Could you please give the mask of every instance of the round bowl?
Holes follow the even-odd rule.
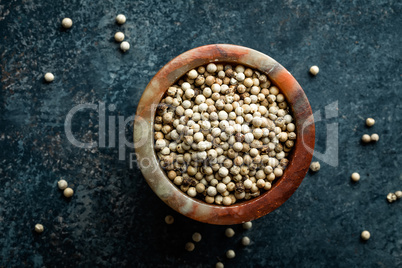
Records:
[[[165,65],[152,79],[147,86],[139,102],[134,123],[134,144],[137,156],[137,162],[147,182],[154,192],[169,206],[180,213],[195,220],[212,224],[227,225],[236,224],[256,219],[274,210],[284,203],[297,189],[307,172],[312,158],[315,140],[315,126],[311,108],[308,100],[303,90],[293,76],[281,65],[269,56],[252,49],[234,45],[216,44],[199,47],[188,51],[178,56]],[[184,193],[168,179],[164,171],[160,166],[154,148],[154,142],[153,127],[156,108],[167,89],[186,73],[190,70],[212,62],[221,62],[245,65],[266,74],[274,85],[278,87],[284,95],[291,109],[296,125],[297,139],[289,157],[289,164],[280,178],[275,180],[270,190],[263,193],[258,197],[229,206],[222,206],[210,204],[198,199],[190,197]]]

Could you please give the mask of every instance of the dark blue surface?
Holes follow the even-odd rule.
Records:
[[[163,3],[155,1],[6,1],[0,2],[0,61],[1,74],[0,115],[0,267],[101,267],[105,266],[174,267],[212,267],[220,259],[229,267],[396,267],[402,265],[402,200],[388,205],[386,195],[402,188],[402,89],[401,50],[402,6],[401,1],[229,1],[167,1]],[[118,140],[114,147],[83,149],[74,146],[68,141],[64,129],[64,122],[69,111],[78,104],[86,103],[116,105],[115,111],[106,110],[106,116],[111,116],[117,121],[134,115],[140,97],[147,83],[158,70],[172,58],[189,49],[210,43],[229,43],[250,47],[273,57],[292,73],[306,92],[314,112],[320,111],[323,118],[316,126],[316,151],[322,153],[329,147],[339,148],[339,163],[334,166],[320,160],[322,169],[316,174],[308,174],[296,193],[278,210],[254,222],[253,229],[246,231],[235,225],[236,236],[230,239],[224,237],[224,227],[197,223],[173,212],[156,197],[145,182],[137,167],[130,168],[129,154],[134,151],[127,147],[125,160],[119,160]],[[73,117],[73,134],[81,141],[98,141],[99,116],[96,111],[84,110]],[[113,40],[115,31],[123,31],[132,47],[128,53],[122,54]],[[60,178],[66,179],[76,191],[71,201],[65,200],[56,185]],[[196,230],[204,236],[194,252],[185,252],[184,245]],[[377,144],[361,145],[360,138],[363,133],[378,133],[381,137]],[[326,119],[325,106],[338,103],[338,116]],[[70,30],[60,29],[60,23],[63,17],[71,17],[74,24]],[[119,27],[113,20],[120,12],[127,16],[127,23]],[[249,247],[243,248],[239,242],[244,233],[253,240]],[[43,74],[52,71],[56,80],[50,84],[43,83]],[[359,237],[364,228],[371,232],[371,239],[364,244]],[[309,67],[315,64],[320,67],[319,76],[311,77],[308,73]],[[35,223],[42,223],[46,230],[40,236],[32,231]],[[355,171],[361,174],[360,183],[352,184],[348,176]],[[226,249],[235,248],[236,258],[229,261],[224,257]],[[367,130],[364,121],[369,116],[376,119],[375,127]],[[164,218],[168,213],[175,216],[175,225],[165,225]],[[327,124],[338,124],[338,132],[327,133]],[[128,140],[132,140],[132,124],[128,124],[125,131]]]

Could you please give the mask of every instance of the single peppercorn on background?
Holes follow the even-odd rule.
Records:
[[[134,267],[213,267],[220,261],[227,267],[371,267],[376,266],[397,267],[402,265],[401,199],[388,203],[387,195],[402,189],[402,149],[400,145],[402,129],[402,87],[400,59],[402,38],[400,34],[402,5],[397,1],[283,1],[155,1],[94,1],[84,0],[66,1],[29,1],[16,0],[0,2],[0,63],[1,71],[0,88],[0,267]],[[195,47],[214,43],[229,43],[253,48],[272,57],[289,70],[306,92],[316,119],[316,141],[314,161],[319,161],[321,168],[317,173],[309,172],[294,195],[277,210],[253,222],[250,230],[241,226],[212,226],[193,221],[171,210],[149,188],[130,155],[135,150],[122,146],[121,136],[132,142],[132,121],[124,127],[122,122],[135,114],[138,102],[147,84],[160,68],[177,55]],[[71,143],[65,131],[65,121],[72,108],[85,104],[92,104],[72,115],[71,135],[79,142],[97,142],[93,148],[80,148]],[[123,54],[114,38],[116,32],[123,32],[131,48]],[[75,192],[68,200],[56,184],[62,177]],[[190,253],[184,249],[196,231],[203,236]],[[379,134],[378,142],[361,143],[362,134]],[[70,18],[74,24],[65,30],[60,23],[64,18]],[[363,230],[370,231],[371,238],[364,242],[360,237]],[[309,68],[314,65],[320,67],[317,76],[310,75]],[[362,177],[357,184],[349,178],[354,171]],[[226,228],[232,228],[236,234],[230,239],[225,236]],[[116,18],[119,13],[126,17],[125,24],[117,24]],[[52,73],[55,79],[49,84],[44,78],[45,73]],[[34,227],[38,222],[44,226],[43,233],[36,233]],[[366,118],[375,118],[375,124],[369,128],[366,124]],[[174,217],[173,224],[165,224],[166,214]],[[226,259],[227,250],[233,250],[236,258]],[[246,235],[252,243],[245,247],[241,241]]]

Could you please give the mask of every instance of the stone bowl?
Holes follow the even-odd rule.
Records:
[[[271,212],[283,204],[295,191],[301,183],[308,170],[313,154],[315,139],[315,126],[311,108],[308,100],[302,88],[291,74],[281,65],[269,56],[255,50],[240,46],[224,44],[216,44],[199,47],[188,51],[178,56],[165,65],[152,79],[147,86],[139,102],[134,123],[134,144],[137,156],[137,163],[150,187],[165,203],[178,212],[195,220],[212,224],[225,225],[238,224],[256,219]],[[228,206],[209,204],[201,200],[190,197],[182,191],[168,179],[165,173],[161,168],[154,150],[154,140],[153,127],[157,104],[160,102],[166,90],[188,71],[211,62],[219,62],[241,64],[260,71],[268,76],[272,83],[278,87],[284,95],[290,107],[296,126],[297,139],[289,157],[289,164],[280,178],[275,180],[270,190],[262,193],[259,197]]]

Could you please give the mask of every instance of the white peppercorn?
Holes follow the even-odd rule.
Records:
[[[208,98],[212,95],[212,91],[211,88],[207,87],[206,86],[203,90],[203,94],[205,98],[206,97]]]
[[[201,113],[206,112],[208,108],[208,105],[205,103],[201,103],[198,107],[198,111]],[[202,96],[201,94],[200,96]]]
[[[219,120],[224,120],[228,119],[228,115],[227,112],[222,110],[223,111],[219,111],[218,116]]]
[[[235,231],[231,228],[227,228],[225,231],[225,233],[226,237],[230,238],[234,236],[235,235]]]
[[[258,180],[256,184],[258,188],[263,188],[265,187],[265,183],[266,183],[264,179],[265,179],[266,176],[265,175],[263,171],[261,170],[259,170],[256,175],[256,177]],[[258,179],[258,177],[261,177],[263,178]],[[261,173],[258,172],[262,172],[262,177],[261,174]],[[258,176],[257,175],[258,173]]]
[[[233,150],[236,150],[234,151],[238,152],[242,151],[243,147],[243,144],[241,142],[237,142],[233,144]]]
[[[63,28],[67,29],[71,28],[73,23],[71,19],[69,18],[65,18],[61,21],[63,22],[61,23]]]
[[[245,122],[250,123],[252,122],[253,118],[254,117],[250,114],[246,114],[245,116],[244,114],[244,118]]]
[[[194,69],[190,70],[187,74],[188,78],[192,80],[196,79],[198,76],[198,72]]]
[[[189,109],[191,106],[191,102],[188,100],[184,100],[182,104],[182,107],[185,109]]]
[[[215,187],[211,186],[210,185],[207,189],[207,194],[212,197],[216,195],[217,193],[217,191]]]
[[[195,103],[199,105],[202,103],[204,103],[206,100],[205,96],[200,94],[201,95],[198,95],[195,99]],[[206,109],[205,110],[206,112]]]
[[[208,73],[215,73],[217,70],[217,66],[213,63],[209,63],[211,64],[208,64],[206,69]]]
[[[398,199],[396,195],[394,193],[390,193],[387,195],[387,199],[389,203],[391,203],[397,200]]]
[[[195,93],[193,89],[191,88],[187,88],[189,89],[185,89],[185,96],[190,99],[194,97]],[[184,85],[186,83],[189,84],[186,82],[184,83],[182,84]]]
[[[245,194],[247,193],[243,192],[240,193],[236,192],[235,192],[235,197],[239,200],[241,200],[245,198]]]
[[[36,224],[34,228],[37,233],[42,233],[44,230],[44,226],[41,224]]]
[[[236,80],[240,82],[244,81],[245,80],[245,76],[244,73],[237,73],[236,76]]]
[[[161,152],[163,155],[167,155],[170,154],[170,149],[167,147],[166,147],[162,149]]]
[[[254,127],[260,127],[262,124],[262,119],[259,117],[255,117],[252,119],[252,123]]]
[[[287,132],[282,132],[277,136],[279,136],[279,140],[282,142],[286,142],[288,140],[288,136]]]
[[[371,235],[370,235],[369,231],[366,230],[361,233],[361,238],[364,240],[369,240]]]
[[[360,176],[359,173],[354,172],[353,174],[352,172],[351,179],[352,181],[356,182],[360,180]]]
[[[74,192],[72,188],[66,188],[65,190],[64,188],[63,195],[67,198],[69,198],[73,196]]]
[[[229,176],[224,177],[221,181],[221,182],[227,186],[227,184],[231,182],[232,178]]]
[[[246,86],[248,88],[252,86],[253,86],[253,80],[250,78],[246,78],[246,80],[245,78],[243,82],[244,86]]]
[[[265,190],[270,190],[271,188],[271,183],[269,182],[265,182],[264,189]]]
[[[210,196],[206,196],[205,198],[205,202],[210,204],[214,203],[215,200],[214,197]]]
[[[219,170],[219,176],[224,177],[226,177],[229,173],[228,169],[225,167],[221,167]]]
[[[371,142],[371,138],[370,135],[366,134],[365,133],[362,137],[362,142],[367,143]]]
[[[254,139],[254,137],[252,133],[247,133],[244,135],[244,139],[246,143],[251,143]]]
[[[374,133],[374,135],[373,133],[370,137],[371,141],[377,142],[379,139],[379,135]]]
[[[369,127],[373,126],[375,124],[375,120],[372,118],[367,118],[366,121],[366,125]]]
[[[281,102],[285,101],[285,98],[283,94],[277,94],[276,96],[276,100],[277,102]],[[281,116],[280,114],[279,116]],[[279,110],[278,111],[279,113]]]
[[[174,217],[171,215],[167,215],[165,218],[166,225],[167,224],[169,224],[170,225],[174,223]]]
[[[319,69],[318,66],[314,65],[315,66],[311,66],[309,71],[310,71],[311,74],[315,76],[316,75],[319,73]]]
[[[123,52],[129,51],[128,50],[130,49],[130,45],[129,42],[125,41],[123,41],[122,43],[121,41],[120,48]]]
[[[232,250],[228,250],[226,253],[226,257],[229,259],[231,259],[235,257],[235,252]]]
[[[197,194],[196,188],[195,187],[191,187],[187,190],[187,194],[191,197],[195,197]]]
[[[232,199],[228,196],[227,196],[223,197],[223,199],[222,204],[226,206],[228,206],[232,204]]]
[[[227,183],[227,189],[229,192],[233,192],[235,190],[236,186],[234,182],[231,181]]]
[[[68,185],[67,181],[63,180],[59,180],[58,183],[58,187],[61,191],[62,190],[66,189]]]
[[[224,193],[226,190],[227,186],[223,183],[218,183],[216,187],[217,191],[220,193]]]
[[[287,129],[290,133],[291,132],[295,131],[295,125],[293,123],[289,123],[288,125],[287,123]]]
[[[117,42],[121,42],[123,41],[125,37],[124,33],[120,32],[116,32],[114,36],[115,41]]]
[[[217,262],[215,266],[215,268],[224,268],[224,264],[221,262]]]
[[[244,73],[245,71],[245,67],[242,65],[238,65],[235,67],[235,71],[238,73]]]
[[[275,168],[273,173],[275,176],[276,177],[281,177],[283,174],[283,170],[279,168]]]
[[[249,153],[251,157],[254,157],[258,155],[259,153],[259,151],[255,148],[251,148],[253,149],[250,149]]]
[[[221,195],[216,195],[215,198],[214,203],[215,201],[215,204],[221,205],[223,201],[223,196]]]
[[[192,252],[195,248],[195,247],[194,243],[190,242],[187,242],[185,245],[185,250],[190,251],[188,252]]]
[[[320,163],[318,162],[312,162],[310,166],[310,170],[314,172],[316,172],[320,170]]]
[[[251,188],[253,184],[251,180],[250,179],[246,179],[243,183],[245,189],[251,189]]]
[[[242,224],[243,229],[246,229],[247,230],[252,228],[252,222],[248,221],[250,222],[246,222]]]
[[[251,77],[253,74],[253,70],[249,68],[248,68],[244,70],[244,74],[248,77]]]
[[[53,81],[54,81],[54,75],[51,73],[49,72],[45,74],[44,77],[45,81],[49,83]]]
[[[242,238],[241,242],[243,246],[248,246],[250,244],[250,240],[249,237],[246,236]]]
[[[178,186],[180,186],[182,184],[183,180],[181,176],[177,176],[176,179],[175,177],[173,183]]]
[[[197,232],[195,232],[192,236],[193,241],[196,242],[200,242],[202,238],[201,234]]]
[[[125,15],[121,14],[118,14],[116,17],[116,22],[121,25],[122,23],[123,25],[126,21],[126,19]]]

